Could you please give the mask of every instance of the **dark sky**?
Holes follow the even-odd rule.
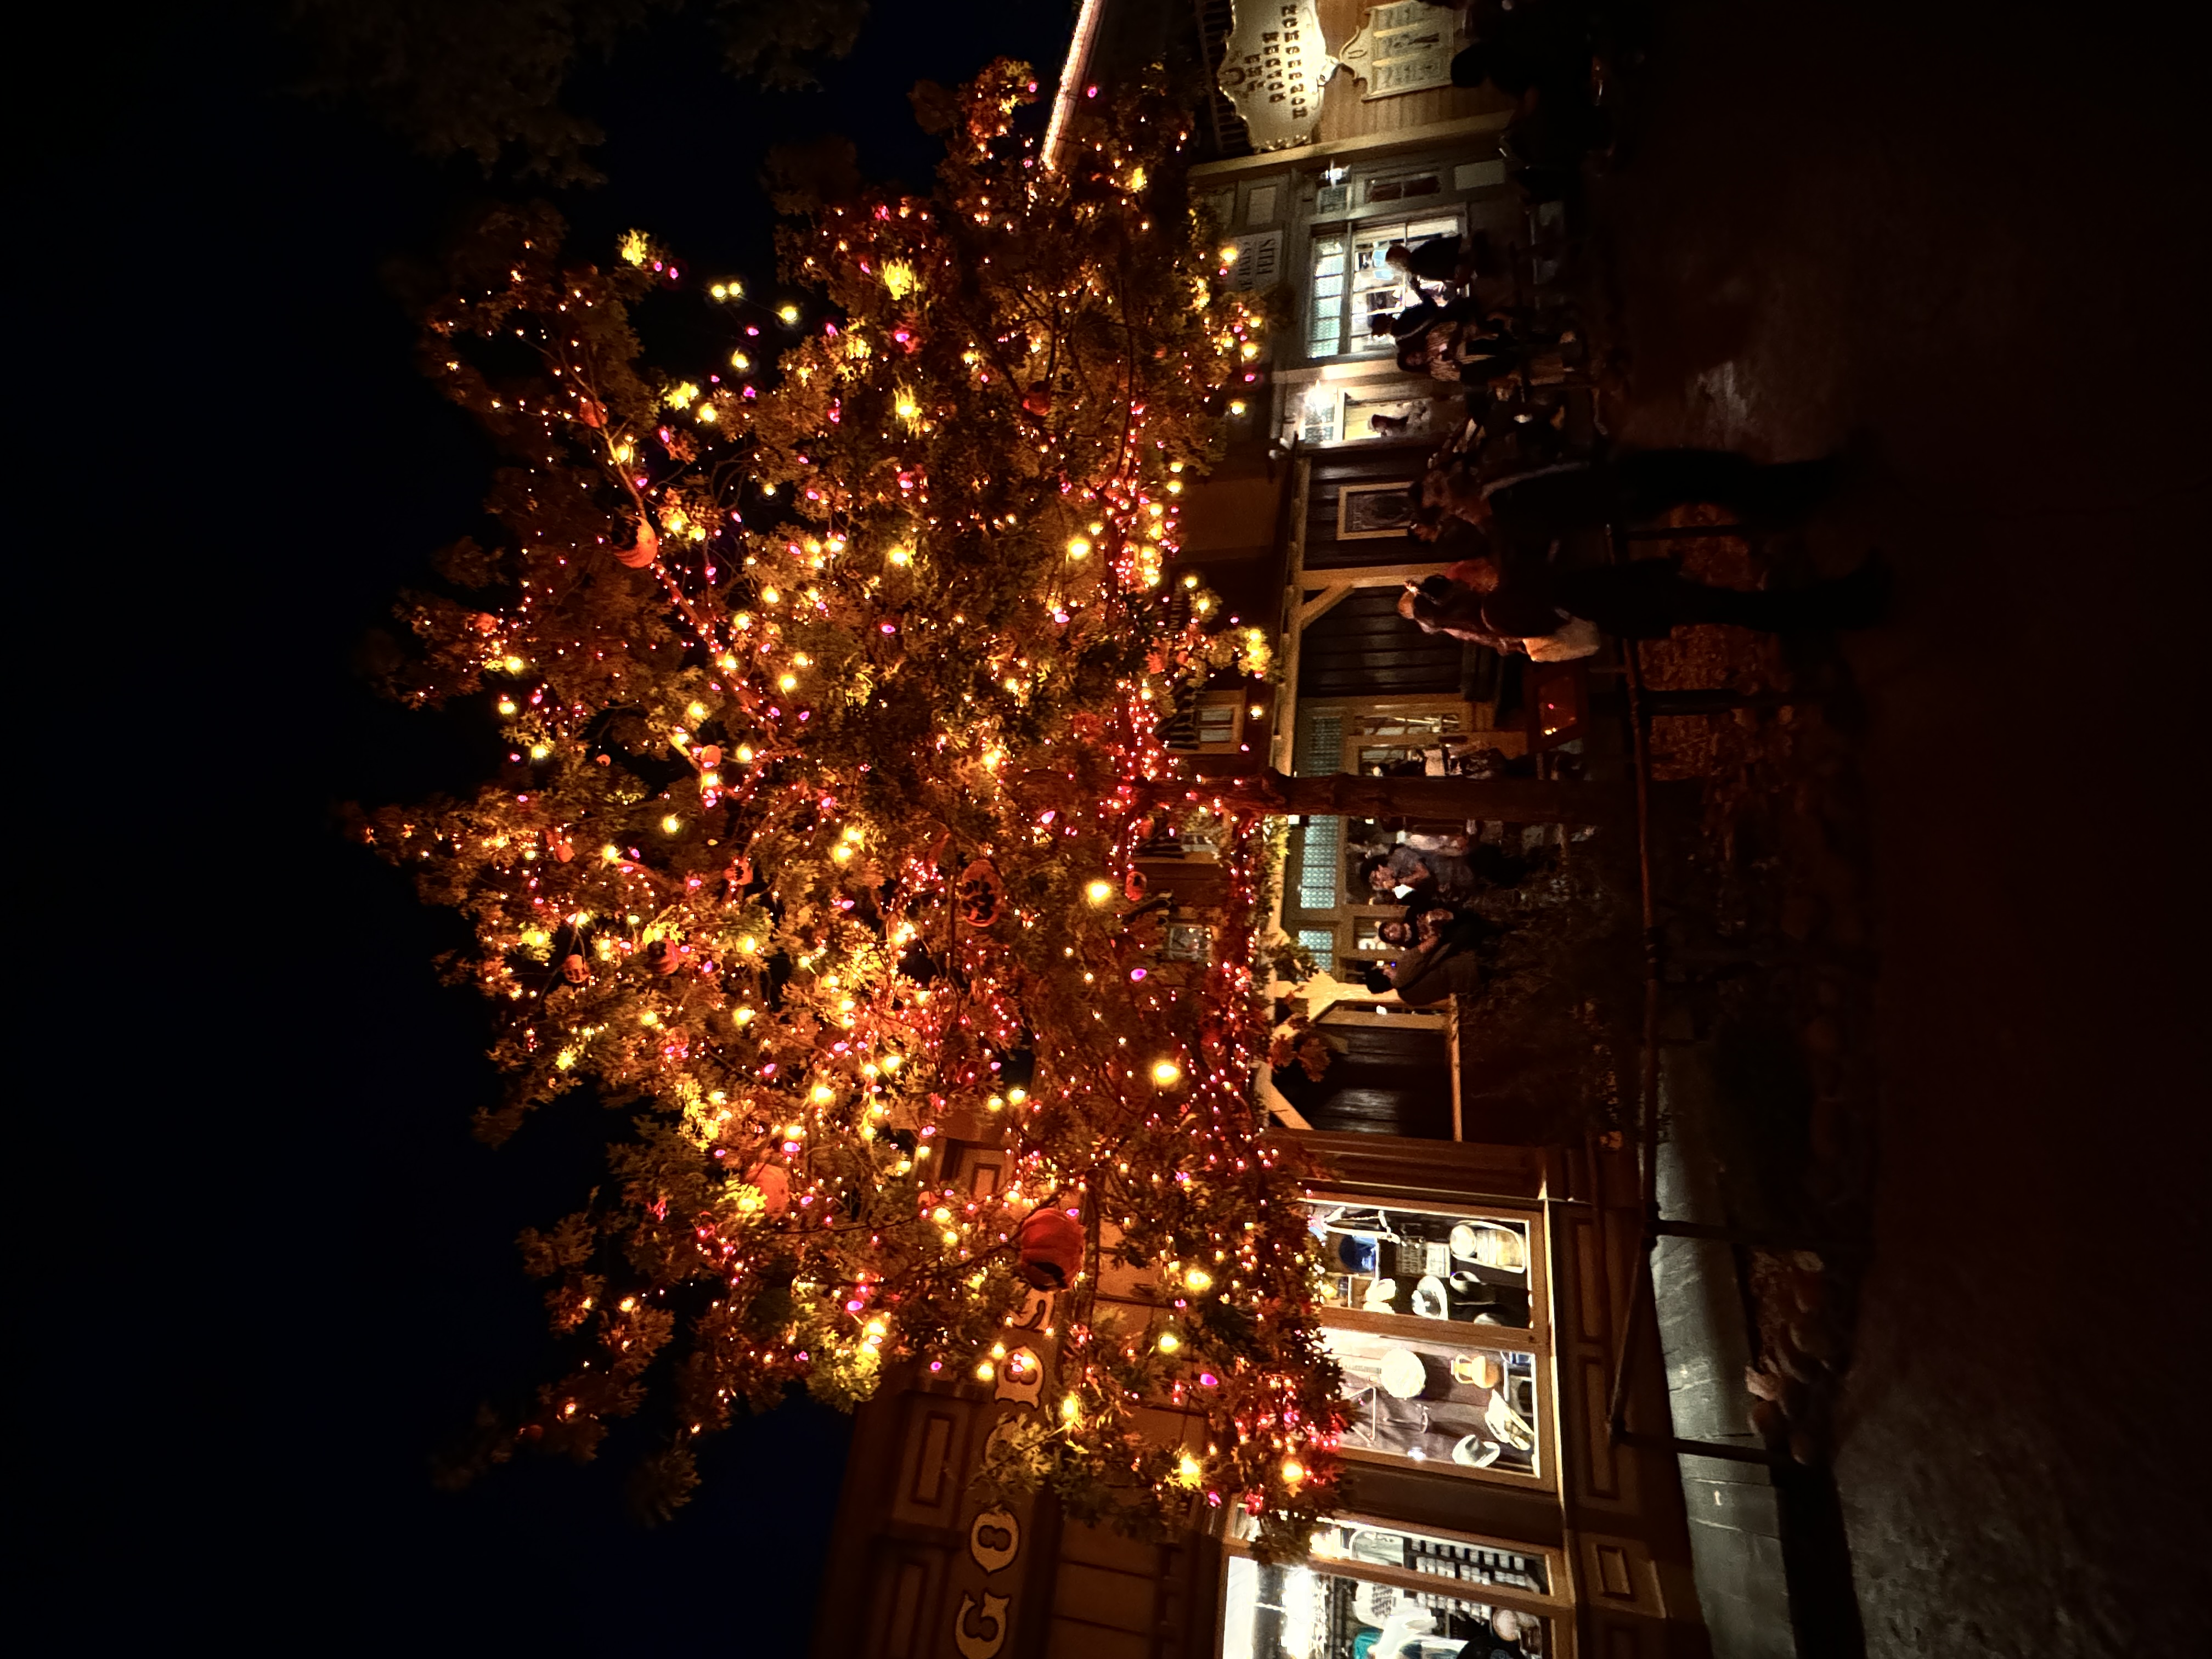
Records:
[[[307,109],[282,94],[285,50],[258,14],[174,7],[58,17],[14,65],[15,557],[18,896],[38,947],[16,1081],[20,1434],[46,1484],[21,1506],[67,1651],[98,1652],[128,1629],[252,1651],[603,1652],[676,1644],[746,1655],[802,1651],[847,1437],[845,1419],[802,1403],[740,1428],[708,1460],[705,1492],[673,1527],[647,1534],[622,1516],[616,1468],[519,1465],[461,1498],[428,1488],[427,1455],[480,1401],[551,1375],[535,1288],[519,1271],[513,1234],[572,1206],[594,1174],[595,1108],[563,1108],[497,1154],[470,1140],[469,1114],[494,1091],[473,997],[436,987],[429,958],[457,930],[333,832],[333,806],[467,787],[488,746],[482,726],[405,715],[368,697],[349,668],[353,647],[438,545],[470,528],[490,455],[412,371],[410,329],[379,272],[434,251],[442,228],[486,187],[466,167],[430,167],[352,116]],[[924,183],[935,155],[903,96],[917,76],[957,80],[1005,50],[1055,76],[1070,23],[1063,4],[886,5],[817,93],[769,97],[726,82],[698,39],[672,26],[587,78],[580,100],[609,126],[606,187],[567,202],[585,242],[640,224],[701,265],[767,281],[769,215],[756,176],[768,143],[838,130],[859,142],[864,171]]]

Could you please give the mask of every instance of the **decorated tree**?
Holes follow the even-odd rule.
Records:
[[[1258,319],[1226,292],[1176,163],[1187,117],[1156,93],[1096,101],[1048,167],[1023,118],[1036,89],[1025,68],[1004,62],[941,107],[949,152],[933,194],[846,193],[781,234],[786,277],[820,291],[828,313],[768,366],[757,343],[782,325],[637,234],[606,269],[568,260],[550,213],[495,215],[457,258],[454,295],[428,315],[428,367],[513,457],[490,500],[500,536],[448,550],[446,591],[408,603],[420,649],[392,680],[410,702],[490,699],[509,738],[507,770],[472,799],[382,811],[363,833],[475,927],[465,971],[496,1008],[507,1097],[480,1127],[497,1141],[562,1091],[588,1086],[621,1113],[608,1182],[585,1207],[523,1241],[574,1363],[519,1416],[487,1420],[459,1474],[532,1446],[588,1458],[614,1420],[655,1402],[669,1429],[639,1476],[648,1510],[683,1500],[699,1438],[800,1383],[823,1400],[856,1403],[895,1365],[988,1378],[1024,1302],[1057,1291],[1055,1370],[1036,1431],[1005,1443],[994,1480],[1052,1486],[1076,1510],[1141,1532],[1181,1522],[1194,1504],[1244,1505],[1272,1545],[1296,1538],[1328,1498],[1341,1413],[1312,1313],[1313,1258],[1292,1164],[1252,1099],[1268,1028],[1254,982],[1266,805],[1177,800],[1172,812],[1207,816],[1222,856],[1204,960],[1169,961],[1134,860],[1177,770],[1158,734],[1178,685],[1265,651],[1201,590],[1165,579],[1178,494],[1204,463]],[[663,289],[726,307],[727,358],[663,374],[641,364],[632,308]],[[954,1137],[1004,1146],[1009,1182],[984,1198],[948,1186],[941,1148]],[[1204,1415],[1206,1455],[1153,1444],[1133,1430],[1146,1401]],[[1097,1298],[1103,1256],[1154,1286],[1148,1314]]]

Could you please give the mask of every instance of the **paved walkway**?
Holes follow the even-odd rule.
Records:
[[[1882,1092],[1877,1228],[1838,1463],[1869,1650],[1880,1655],[2100,1656],[2212,1651],[2205,1597],[2208,1469],[2194,1378],[2208,1352],[2203,1061],[2202,659],[2208,523],[2206,208],[2193,61],[2142,12],[2108,36],[2108,15],[1990,6],[1711,3],[1678,6],[1651,76],[1643,146],[1605,193],[1631,379],[1626,441],[1723,445],[1788,459],[1870,438],[1874,461],[1816,536],[1816,552],[1838,568],[1879,544],[1899,571],[1896,619],[1852,647],[1869,714],[1862,763],[1873,799]]]
[[[1765,1467],[1722,1458],[1679,1457],[1690,1529],[1694,1577],[1716,1659],[1796,1659],[1777,1492]],[[1717,1242],[1671,1237],[1661,1240],[1653,1255],[1653,1285],[1674,1433],[1684,1438],[1757,1445],[1747,1425],[1751,1402],[1743,1378],[1753,1355],[1744,1295],[1732,1249]],[[1671,1132],[1660,1147],[1659,1196],[1662,1213],[1672,1219],[1727,1225],[1729,1218],[1721,1184],[1724,1155],[1716,1143],[1709,1060],[1701,1049],[1674,1048],[1662,1055],[1661,1106]]]

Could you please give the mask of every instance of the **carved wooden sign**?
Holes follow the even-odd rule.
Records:
[[[1235,0],[1232,25],[1217,78],[1218,86],[1244,121],[1255,151],[1264,151],[1312,143],[1321,109],[1322,88],[1338,65],[1327,49],[1314,0]]]
[[[951,1640],[961,1659],[1000,1659],[1013,1635],[1014,1601],[1020,1581],[1012,1574],[1024,1542],[1024,1516],[1002,1507],[980,1509],[970,1516],[965,1535],[967,1564],[959,1569],[959,1577],[979,1572],[984,1583],[963,1590],[952,1619]],[[1050,1335],[1058,1293],[1032,1289],[1020,1313],[1009,1322],[1011,1330],[1025,1333],[1028,1341],[1007,1352],[996,1371],[997,1419],[981,1455],[990,1456],[991,1443],[1016,1425],[1024,1413],[1038,1410],[1047,1359],[1057,1346]]]
[[[1451,84],[1450,64],[1456,46],[1453,14],[1417,0],[1399,0],[1371,8],[1361,29],[1338,53],[1346,69],[1365,83],[1363,101]]]

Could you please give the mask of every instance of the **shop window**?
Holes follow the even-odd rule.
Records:
[[[1358,751],[1358,772],[1365,776],[1405,776],[1443,775],[1440,757],[1432,769],[1427,758],[1428,750],[1415,743],[1364,744]]]
[[[1309,1224],[1320,1243],[1323,1274],[1319,1285],[1324,1342],[1341,1368],[1351,1422],[1342,1443],[1348,1451],[1457,1473],[1539,1480],[1547,1478],[1541,1427],[1548,1414],[1547,1332],[1539,1238],[1528,1218],[1476,1212],[1424,1210],[1318,1199],[1309,1203]]]
[[[1435,399],[1426,393],[1410,398],[1389,394],[1364,395],[1348,390],[1339,394],[1341,400],[1337,417],[1339,430],[1345,440],[1405,438],[1425,435],[1431,431]]]
[[[1265,1565],[1238,1552],[1227,1561],[1221,1653],[1224,1659],[1440,1659],[1463,1655],[1528,1659],[1553,1651],[1550,1597],[1507,1585],[1492,1563],[1513,1560],[1544,1566],[1541,1555],[1355,1523],[1324,1525],[1308,1562]],[[1468,1570],[1492,1573],[1495,1588],[1461,1580]],[[1326,1554],[1325,1548],[1340,1545],[1345,1554]]]
[[[1397,708],[1386,708],[1360,712],[1354,716],[1354,732],[1359,736],[1418,736],[1437,740],[1461,733],[1465,728],[1466,715],[1463,707],[1430,712]]]
[[[1448,771],[1447,758],[1490,734],[1474,731],[1474,709],[1462,699],[1447,696],[1378,699],[1362,706],[1308,706],[1299,711],[1300,737],[1295,769],[1302,776],[1344,772],[1376,775],[1377,768],[1394,763],[1436,762],[1434,771]],[[1340,517],[1348,516],[1340,505]]]
[[[1404,1529],[1396,1526],[1352,1519],[1333,1519],[1318,1528],[1309,1547],[1310,1556],[1322,1559],[1396,1567],[1440,1578],[1542,1595],[1551,1592],[1550,1563],[1541,1552],[1515,1550]]]
[[[1456,215],[1366,222],[1315,235],[1310,288],[1312,310],[1308,355],[1316,359],[1355,352],[1381,352],[1391,348],[1388,337],[1370,336],[1367,319],[1376,312],[1395,312],[1414,300],[1413,288],[1383,262],[1383,252],[1395,241],[1416,242],[1437,235],[1458,235],[1462,225]]]
[[[1336,947],[1336,933],[1333,928],[1299,928],[1296,933],[1297,943],[1311,954],[1320,971],[1333,974],[1335,964]]]

